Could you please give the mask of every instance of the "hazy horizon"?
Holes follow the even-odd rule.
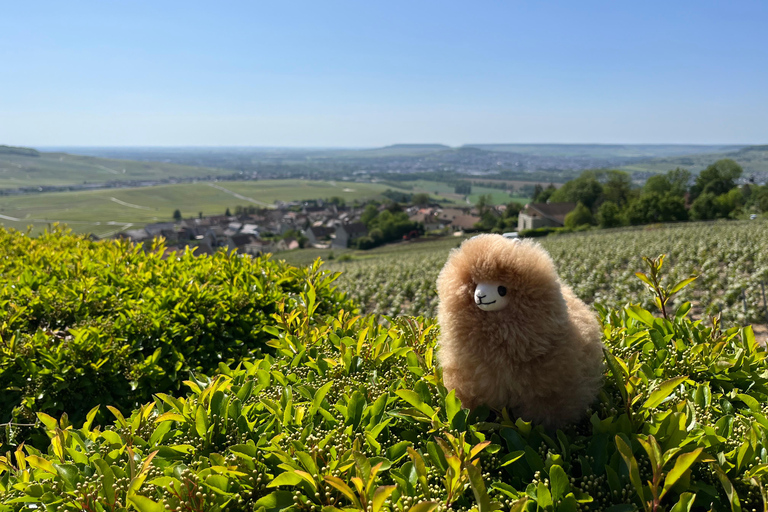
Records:
[[[577,142],[573,141],[557,141],[553,142],[527,141],[457,142],[453,143],[439,142],[421,142],[417,140],[409,142],[384,142],[376,144],[362,145],[344,145],[338,144],[316,145],[272,145],[250,144],[216,144],[206,143],[148,144],[114,143],[95,144],[91,143],[63,144],[54,144],[12,143],[7,139],[0,139],[0,145],[31,148],[44,151],[52,149],[75,148],[135,148],[139,149],[166,148],[191,148],[250,149],[326,150],[357,150],[374,149],[402,145],[443,145],[451,148],[468,147],[479,145],[521,145],[534,146],[559,145],[566,146],[570,145],[619,146],[759,146],[768,145],[768,135],[762,139],[746,142],[736,140],[727,142],[716,140],[709,142],[672,142],[666,141],[632,142],[621,141],[611,142],[593,141],[589,140]],[[2,128],[0,128],[0,138],[2,135]]]
[[[500,145],[514,146],[518,145],[523,146],[714,146],[733,147],[756,146],[767,145],[765,144],[713,143],[636,143],[629,142],[619,143],[587,142],[583,143],[561,142],[508,142],[494,143],[480,142],[451,145],[438,142],[426,142],[396,143],[371,146],[272,146],[246,145],[141,145],[91,145],[87,144],[77,145],[50,145],[24,146],[43,151],[48,150],[73,149],[174,149],[236,149],[281,150],[358,150],[377,149],[396,146],[445,146],[451,148]]]

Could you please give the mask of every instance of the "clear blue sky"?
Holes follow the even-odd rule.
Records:
[[[178,2],[156,1],[4,2],[0,14],[0,144],[39,146],[66,145],[123,145],[376,146],[397,143],[439,142],[453,145],[484,142],[711,143],[768,143],[768,1],[451,2],[385,1]]]

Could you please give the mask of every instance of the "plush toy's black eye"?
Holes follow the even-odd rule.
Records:
[[[503,297],[504,296],[506,295],[507,291],[506,287],[502,286],[499,286],[497,290],[499,295]]]

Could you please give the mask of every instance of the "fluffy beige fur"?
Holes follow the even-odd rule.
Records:
[[[596,397],[601,386],[603,358],[600,329],[595,314],[559,279],[549,254],[536,242],[510,240],[498,235],[481,235],[466,241],[451,253],[437,280],[439,298],[438,319],[441,330],[438,355],[446,387],[455,390],[464,407],[473,408],[483,404],[499,410],[505,407],[518,417],[553,428],[579,420]],[[482,311],[475,303],[475,286],[482,282],[499,282],[507,288],[509,303],[500,311]]]

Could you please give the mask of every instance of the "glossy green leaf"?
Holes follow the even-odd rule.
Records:
[[[293,492],[289,491],[275,491],[256,501],[255,506],[257,509],[263,506],[266,512],[278,512],[293,505]]]
[[[654,319],[653,315],[648,311],[638,306],[633,306],[626,307],[626,311],[629,316],[648,326],[652,326]]]
[[[154,501],[144,496],[140,495],[133,495],[128,497],[128,501],[140,512],[165,512],[165,509],[162,504]]]
[[[617,448],[629,471],[630,480],[635,491],[646,510],[648,510],[647,504],[645,500],[645,494],[637,462],[629,445],[621,437],[617,435],[615,441]]]
[[[666,476],[661,496],[663,497],[683,475],[696,462],[703,451],[703,448],[698,448],[690,452],[678,456],[673,467]]]
[[[693,276],[676,283],[668,292],[670,296],[678,292],[684,288],[697,279],[698,276]]]
[[[681,494],[677,503],[672,507],[671,512],[690,512],[692,509],[695,500],[696,494],[687,492]]]
[[[740,500],[736,491],[728,477],[722,469],[717,465],[713,463],[712,467],[722,486],[726,494],[732,512],[741,512]]]
[[[565,497],[570,491],[570,483],[567,475],[561,466],[557,465],[552,465],[549,470],[550,487],[553,501],[556,502]]]
[[[276,476],[267,486],[271,488],[281,486],[295,486],[299,484],[302,480],[301,476],[292,471],[286,471]]]
[[[371,501],[372,508],[372,512],[380,512],[384,504],[387,499],[397,487],[396,485],[391,485],[387,486],[381,486],[376,489],[373,497]]]
[[[461,402],[456,396],[455,390],[451,390],[448,394],[445,399],[445,406],[446,410],[447,420],[449,424],[453,421],[453,419],[456,415],[461,409]]]
[[[423,402],[420,397],[416,392],[406,389],[400,389],[396,391],[397,395],[416,409],[423,413],[428,417],[432,417],[435,413],[434,409],[428,405]]]
[[[651,409],[656,407],[662,403],[679,385],[688,380],[688,376],[678,376],[665,381],[660,384],[653,390],[643,406],[644,409]]]

